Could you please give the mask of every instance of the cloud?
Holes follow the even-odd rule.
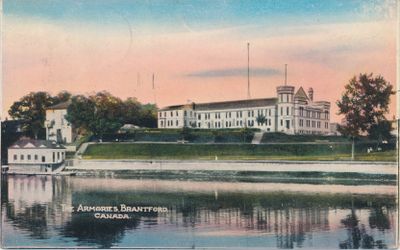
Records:
[[[197,71],[189,73],[184,76],[188,77],[211,78],[220,77],[228,77],[247,76],[247,68],[228,68],[224,69],[208,70],[201,71]],[[250,69],[250,76],[255,77],[266,77],[278,75],[282,74],[281,71],[273,68],[268,68],[255,67],[251,68]]]

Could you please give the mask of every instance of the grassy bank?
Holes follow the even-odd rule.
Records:
[[[135,129],[129,130],[124,133],[108,134],[103,135],[102,141],[106,142],[121,141],[129,141],[152,142],[176,142],[180,140],[185,140],[194,143],[250,143],[255,132],[260,130],[254,129],[191,129],[188,128],[184,129]]]
[[[170,159],[187,160],[191,159],[206,160],[215,160],[216,156],[220,160],[305,160],[323,160],[327,161],[332,160],[350,160],[351,145],[347,144],[287,144],[283,145],[275,144],[260,145],[242,144],[152,144],[148,143],[134,144],[108,143],[110,144],[98,144],[90,145],[84,155],[84,159]],[[368,154],[359,152],[356,155],[356,160],[376,161],[396,161],[396,154],[394,150],[389,151]]]

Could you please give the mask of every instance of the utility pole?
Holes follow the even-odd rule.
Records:
[[[156,104],[156,99],[155,84],[155,76],[153,72],[152,79],[152,87],[154,98],[154,104]]]
[[[287,83],[287,64],[285,64],[285,83],[284,81],[286,87]]]
[[[247,75],[248,80],[247,93],[247,99],[250,99],[251,95],[250,97],[250,59],[249,52],[250,48],[250,44],[248,41],[247,46],[248,57],[247,60],[248,58],[247,62],[248,60]]]

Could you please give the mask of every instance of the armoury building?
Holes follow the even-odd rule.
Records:
[[[169,106],[158,110],[158,128],[181,128],[186,127],[204,129],[241,128],[258,128],[265,132],[282,132],[288,134],[311,134],[328,135],[330,132],[330,102],[324,101],[314,101],[314,93],[312,88],[308,89],[308,95],[301,86],[295,93],[295,86],[284,85],[277,87],[277,98],[251,99],[220,102],[204,103],[193,103],[182,105]]]

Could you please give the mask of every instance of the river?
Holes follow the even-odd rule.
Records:
[[[369,185],[342,185],[232,182],[152,179],[80,176],[4,176],[2,180],[1,206],[2,210],[2,243],[4,247],[99,247],[103,248],[118,247],[259,247],[286,248],[393,248],[396,240],[396,186],[384,185],[373,186]],[[116,210],[110,213],[105,212],[81,211],[84,206],[91,208],[111,207]],[[127,216],[121,219],[110,219],[98,218],[102,215]],[[123,208],[128,206],[139,211],[126,212]],[[158,211],[146,211],[146,207],[163,209]]]

